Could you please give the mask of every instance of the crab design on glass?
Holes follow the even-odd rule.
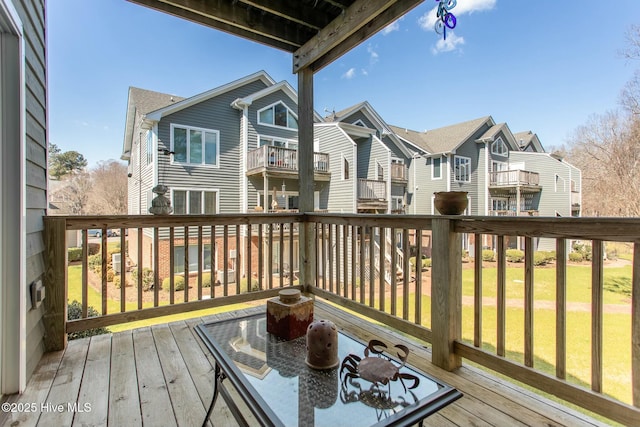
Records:
[[[384,350],[387,349],[387,345],[378,340],[371,340],[368,344],[364,351],[364,358],[353,354],[346,356],[341,364],[340,375],[344,387],[348,381],[353,384],[354,380],[361,379],[371,382],[376,387],[383,385],[389,385],[390,390],[390,382],[399,380],[402,385],[405,392],[407,391],[407,387],[403,380],[411,380],[412,384],[408,388],[411,389],[416,388],[419,384],[419,378],[411,374],[400,372],[400,370],[405,364],[410,351],[406,346],[398,344],[393,347],[399,350],[396,354],[401,362],[399,366],[393,363],[389,357],[383,355]],[[369,356],[373,354],[376,356]]]

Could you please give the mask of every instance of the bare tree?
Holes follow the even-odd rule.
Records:
[[[99,162],[91,171],[92,189],[90,196],[90,210],[92,214],[103,215],[127,214],[127,167],[122,163],[112,160]]]
[[[59,196],[65,201],[63,210],[59,213],[65,213],[71,215],[85,215],[91,213],[88,211],[89,197],[92,185],[89,174],[80,172],[69,177],[65,186],[60,189]]]
[[[583,215],[588,216],[640,216],[640,194],[637,190],[640,186],[640,176],[637,172],[640,162],[640,122],[633,117],[614,112],[610,112],[603,115],[592,116],[586,124],[578,128],[570,139],[569,161],[582,170]]]
[[[626,83],[621,92],[620,97],[620,104],[630,113],[635,116],[640,116],[640,71],[637,68],[632,78]],[[626,33],[627,45],[625,49],[621,51],[623,57],[630,61],[640,60],[640,25],[631,25]]]

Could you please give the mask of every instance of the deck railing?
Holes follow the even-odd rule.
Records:
[[[539,186],[539,173],[523,170],[508,170],[504,171],[490,172],[490,186],[518,186],[522,185],[529,186]]]
[[[311,260],[316,281],[301,288],[432,344],[432,363],[453,371],[464,358],[622,423],[634,426],[640,417],[640,219],[532,218],[308,214],[264,214],[193,216],[45,217],[47,253],[46,341],[50,348],[65,343],[66,333],[186,311],[258,300],[276,295],[281,286],[298,286],[297,253],[300,226],[313,230],[315,259]],[[631,246],[633,253],[628,305],[616,308],[626,320],[621,330],[612,329],[605,296],[605,242],[620,242]],[[66,231],[80,230],[84,237],[80,252],[80,279],[73,292],[81,294],[82,320],[66,321],[67,296],[71,294],[67,264]],[[589,283],[579,284],[567,275],[569,246],[574,240],[591,247],[592,261],[580,268],[590,269]],[[125,249],[117,274],[130,280],[128,284],[115,289],[108,274],[109,251],[118,244]],[[615,365],[616,376],[629,379],[629,398],[610,398],[607,379],[609,365]],[[536,277],[541,268],[552,269],[555,280],[552,295],[539,295]],[[550,267],[539,267],[536,246],[547,242],[555,248],[555,260]],[[519,276],[513,279],[510,245],[524,248]],[[571,347],[570,336],[585,330],[586,351]],[[554,335],[552,350],[536,348],[536,340],[546,334]],[[589,378],[574,378],[575,360],[591,368]],[[151,273],[131,279],[131,264],[151,266]],[[576,292],[589,292],[591,302],[578,304],[572,300]],[[94,242],[87,236],[87,229],[102,228],[102,236]],[[491,268],[479,261],[489,253],[496,256]],[[88,306],[96,304],[100,315],[88,318]],[[189,278],[186,288],[177,291],[178,277]],[[106,237],[108,228],[120,231],[118,237]],[[616,342],[616,354],[606,353],[610,342]],[[543,359],[542,350],[553,353],[553,360]],[[98,255],[88,255],[99,248]]]
[[[407,172],[407,168],[405,164],[396,163],[392,163],[391,166],[391,178],[392,180],[403,181],[407,181],[408,179]]]
[[[385,181],[379,180],[362,179],[358,179],[358,200],[387,200],[387,186]]]
[[[267,169],[269,168],[292,171],[298,171],[298,151],[294,149],[290,149],[282,147],[270,146],[262,146],[254,150],[248,152],[247,163],[247,170],[250,171],[263,168]],[[329,153],[314,152],[314,172],[329,173]]]

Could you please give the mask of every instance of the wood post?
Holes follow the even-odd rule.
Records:
[[[432,252],[438,255],[433,257],[432,270],[432,298],[431,323],[432,335],[433,363],[437,366],[450,371],[461,366],[461,357],[454,352],[454,341],[461,338],[461,305],[462,271],[461,259],[462,253],[462,242],[461,235],[453,231],[453,222],[449,219],[434,218],[432,222],[433,246]]]
[[[45,263],[46,267],[44,281],[46,292],[44,302],[45,312],[43,318],[45,330],[44,339],[45,351],[56,351],[65,349],[67,344],[66,324],[67,318],[67,262],[66,237],[66,222],[65,218],[44,217],[46,249],[45,256]]]
[[[299,206],[302,213],[314,212],[314,171],[313,167],[314,144],[314,126],[313,121],[314,117],[313,102],[313,72],[309,67],[298,72],[298,132],[299,142],[298,147],[299,181]],[[316,252],[315,241],[315,224],[305,220],[300,228],[300,284],[308,288],[315,285]]]

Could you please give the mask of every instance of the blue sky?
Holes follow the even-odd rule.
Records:
[[[387,123],[420,131],[491,115],[497,123],[506,122],[513,132],[529,130],[537,133],[545,147],[559,146],[592,115],[618,108],[618,95],[639,64],[626,62],[619,53],[626,45],[625,34],[631,24],[640,24],[640,0],[599,1],[503,0],[460,0],[452,11],[458,18],[456,30],[447,34],[447,45],[433,30],[428,15],[437,2],[427,0],[404,17],[316,74],[314,92],[316,110],[324,116],[326,110],[340,110],[367,100]],[[50,122],[49,140],[65,151],[75,150],[85,155],[91,167],[100,160],[119,159],[122,147],[128,86],[189,97],[263,69],[277,81],[286,80],[297,87],[290,54],[120,0],[49,0],[48,5],[49,116]]]

